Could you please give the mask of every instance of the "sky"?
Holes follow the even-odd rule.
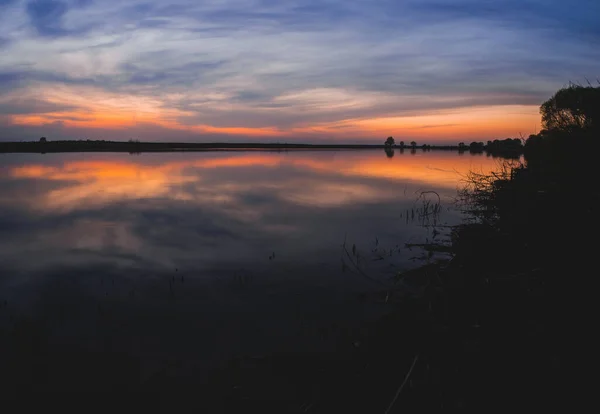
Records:
[[[540,130],[539,105],[568,82],[595,83],[600,76],[600,1],[594,0],[229,0],[0,0],[0,140],[75,139],[137,139],[151,141],[355,142],[380,143],[388,136],[425,143],[441,143],[525,136]]]

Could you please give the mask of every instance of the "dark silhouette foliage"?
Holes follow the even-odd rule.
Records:
[[[600,87],[584,86],[572,84],[569,87],[563,88],[556,92],[552,97],[542,104],[540,111],[542,118],[542,126],[547,130],[572,130],[585,129],[597,127],[600,117]]]
[[[481,153],[484,151],[485,147],[486,146],[482,143],[484,142],[471,142],[470,146],[469,144],[469,149],[471,153]]]
[[[521,139],[515,138],[507,138],[503,140],[498,140],[488,141],[485,147],[485,151],[489,154],[495,156],[500,156],[506,158],[516,158],[520,157],[523,153],[523,144]],[[479,143],[477,144],[483,145],[483,143]]]
[[[541,106],[542,122],[545,128],[540,133],[529,136],[524,147],[524,153],[529,169],[543,175],[547,178],[553,177],[552,181],[573,187],[577,185],[583,181],[575,178],[578,174],[583,178],[584,169],[589,169],[594,162],[600,146],[599,135],[600,87],[571,85],[560,90]]]
[[[480,352],[472,364],[479,365],[484,361],[494,367],[488,381],[498,384],[499,389],[510,383],[512,397],[521,403],[552,406],[572,400],[570,388],[554,386],[564,378],[571,377],[593,357],[580,343],[587,326],[593,326],[592,300],[581,300],[592,282],[593,269],[597,267],[596,244],[589,238],[597,218],[599,191],[592,170],[597,154],[599,138],[597,111],[600,106],[589,103],[597,98],[598,88],[572,86],[559,91],[540,107],[546,129],[529,137],[524,145],[517,139],[495,140],[486,144],[486,151],[493,153],[524,153],[524,161],[507,162],[504,169],[490,174],[471,173],[469,185],[462,194],[473,220],[453,229],[452,244],[454,256],[443,283],[456,283],[449,295],[453,314],[483,321],[486,331],[481,340]],[[483,377],[479,376],[468,388],[472,390]]]

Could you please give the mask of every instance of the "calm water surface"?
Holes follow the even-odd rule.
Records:
[[[385,285],[396,272],[421,264],[422,251],[404,249],[404,243],[421,243],[432,238],[432,227],[418,219],[418,210],[423,206],[422,191],[435,191],[440,195],[442,208],[436,225],[453,225],[462,219],[451,203],[468,170],[488,171],[497,167],[499,162],[486,156],[440,152],[398,153],[389,158],[383,151],[296,151],[292,152],[233,152],[130,154],[0,154],[0,299],[9,303],[0,318],[5,324],[11,312],[44,321],[52,341],[99,348],[109,346],[155,361],[173,354],[197,360],[198,366],[224,358],[300,348],[307,349],[337,346],[324,334],[385,311],[384,305],[365,304],[358,299],[360,292],[382,289],[347,267],[341,247],[345,239],[349,250],[355,245],[362,271]],[[427,199],[437,203],[437,196],[428,194]]]

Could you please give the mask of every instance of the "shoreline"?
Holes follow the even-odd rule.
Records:
[[[405,152],[412,154],[417,152],[442,151],[454,151],[459,153],[482,154],[506,158],[519,158],[523,153],[522,146],[516,149],[495,145],[488,147],[482,144],[473,146],[459,145],[433,145],[425,144],[414,146],[408,146],[377,144],[324,144],[270,143],[232,143],[212,142],[196,143],[176,142],[102,141],[81,140],[77,141],[64,141],[57,141],[0,142],[0,154],[17,153],[44,153],[105,152],[138,154],[145,153],[176,152],[207,152],[230,151],[267,151],[276,152],[299,151],[342,151],[383,150],[390,158],[396,150],[401,154]]]
[[[27,153],[32,152],[36,153],[59,152],[128,152],[132,153],[151,152],[216,151],[239,150],[243,151],[254,150],[367,150],[371,149],[409,151],[416,150],[459,150],[459,146],[438,146],[422,145],[414,147],[407,146],[403,148],[397,145],[390,147],[383,144],[303,144],[269,143],[229,143],[213,142],[209,143],[169,142],[131,142],[109,141],[49,141],[45,142],[0,142],[0,153]]]

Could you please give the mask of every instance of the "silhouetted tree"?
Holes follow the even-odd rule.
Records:
[[[482,153],[485,147],[483,143],[484,142],[472,142],[469,146],[469,148],[470,152],[475,153]]]
[[[387,138],[384,144],[385,146],[392,147],[395,143],[395,142],[394,138],[390,136],[390,137]]]
[[[415,141],[411,141],[411,142],[410,144],[413,149],[415,149],[417,144]]]
[[[488,143],[485,147],[485,151],[489,154],[496,156],[501,156],[507,158],[518,158],[523,152],[523,144],[521,140],[517,138],[506,138],[508,139],[500,140],[496,139],[493,141],[488,141]],[[478,143],[482,145],[484,143]]]
[[[550,130],[566,130],[590,128],[599,122],[600,116],[600,87],[585,87],[578,85],[570,85],[569,87],[563,88],[558,91],[548,100],[541,105],[540,110],[542,117],[542,124],[545,129]]]
[[[400,144],[399,145],[401,149],[404,149],[405,145],[404,141],[400,141]]]
[[[45,143],[47,142],[47,138],[45,137],[41,137],[39,140],[40,143]]]

